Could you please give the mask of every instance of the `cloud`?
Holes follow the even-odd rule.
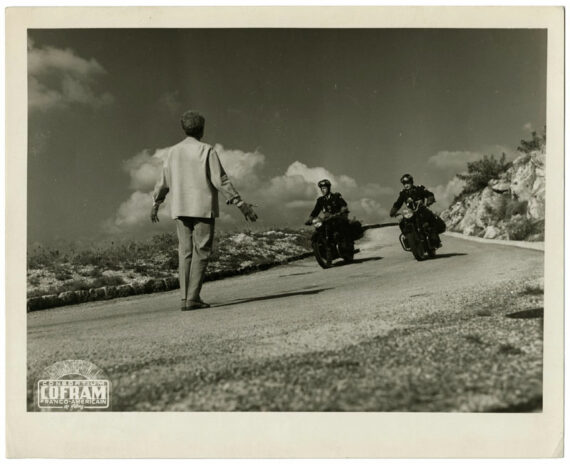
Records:
[[[362,198],[352,206],[353,210],[356,208],[357,211],[360,210],[364,216],[385,215],[387,212],[381,205],[378,201],[368,198]]]
[[[126,231],[133,232],[138,232],[145,225],[151,225],[150,216],[150,211],[153,201],[151,192],[142,192],[137,190],[131,194],[129,198],[121,204],[113,217],[104,221],[102,227],[104,232],[112,234],[118,234]],[[170,217],[170,209],[168,199],[159,210],[159,225],[155,227],[155,231],[171,226],[169,219]]]
[[[128,173],[130,180],[130,187],[135,190],[147,191],[152,190],[161,172],[164,160],[167,153],[167,149],[158,149],[151,155],[149,150],[144,150],[123,163],[123,170]]]
[[[454,198],[462,192],[465,185],[465,182],[454,176],[447,184],[443,184],[432,187],[426,186],[435,196],[436,202],[432,208],[435,211],[441,211],[450,206]]]
[[[373,197],[391,195],[395,195],[395,192],[393,188],[389,187],[380,186],[379,184],[369,183],[359,188],[359,190],[364,196]]]
[[[220,144],[216,144],[214,148],[218,154],[221,162],[236,188],[242,188],[246,187],[250,189],[257,188],[260,183],[259,172],[263,167],[265,163],[265,156],[257,151],[253,152],[246,152],[236,149],[226,149]]]
[[[286,208],[293,209],[301,209],[308,210],[312,209],[315,205],[315,201],[313,200],[292,200],[294,201],[287,202],[285,205]]]
[[[296,224],[301,218],[306,218],[315,205],[316,199],[320,194],[317,184],[319,180],[326,178],[332,182],[332,190],[341,193],[349,205],[350,215],[367,222],[377,222],[387,215],[387,210],[381,205],[385,198],[394,194],[393,188],[385,187],[371,182],[360,187],[354,178],[344,175],[337,175],[323,167],[310,167],[299,161],[295,161],[288,167],[283,175],[274,177],[264,183],[259,193],[260,203],[266,205],[266,209],[271,208],[281,212],[283,221],[290,221]]]
[[[450,171],[457,173],[466,171],[468,163],[480,160],[485,156],[494,156],[499,159],[504,152],[507,160],[513,160],[518,156],[517,152],[511,148],[501,145],[489,145],[484,147],[479,151],[440,151],[428,159],[428,163],[439,169]]]
[[[387,211],[383,204],[387,196],[394,196],[393,189],[370,183],[359,186],[355,179],[345,175],[334,174],[325,168],[317,166],[311,167],[299,161],[292,162],[282,175],[270,177],[263,174],[266,156],[258,151],[248,152],[236,149],[227,149],[218,143],[215,148],[225,169],[233,183],[244,199],[256,205],[261,227],[300,226],[314,206],[316,199],[320,194],[317,184],[320,179],[327,178],[333,183],[333,191],[341,192],[349,204],[350,214],[365,222],[378,222],[387,216]],[[141,228],[157,231],[156,227],[150,224],[148,217],[152,203],[151,192],[160,174],[167,149],[159,149],[152,152],[148,150],[143,150],[123,163],[123,169],[128,175],[132,192],[127,200],[120,204],[114,216],[105,222],[104,229],[110,233],[134,233]],[[218,221],[221,227],[245,225],[239,211],[234,207],[225,206],[221,196],[220,217]],[[168,195],[164,206],[160,208],[161,217],[168,223]]]
[[[126,232],[135,234],[138,229],[151,226],[149,215],[152,204],[152,191],[161,173],[164,161],[168,152],[168,148],[161,148],[153,151],[145,149],[123,162],[123,170],[129,177],[129,188],[134,191],[130,194],[129,198],[121,203],[114,215],[103,223],[104,232],[114,234]],[[241,188],[241,193],[254,191],[261,181],[257,172],[262,168],[265,161],[265,156],[258,152],[246,152],[239,150],[226,150],[223,146],[218,144],[215,148],[224,167],[236,188]],[[159,210],[159,218],[164,219],[164,223],[170,224],[169,196]],[[219,223],[228,225],[236,222],[235,217],[224,211],[220,211]],[[152,224],[153,230],[157,231],[157,226]]]
[[[428,159],[428,163],[431,164],[440,169],[452,169],[458,172],[465,170],[467,163],[481,159],[484,155],[480,152],[464,151],[439,151],[437,154],[432,156]]]
[[[28,42],[28,105],[31,110],[46,110],[58,107],[66,107],[72,104],[78,104],[97,108],[112,103],[115,98],[108,92],[98,92],[96,79],[106,74],[106,70],[94,58],[86,59],[79,56],[71,49],[61,49],[50,47],[37,48],[32,40]]]

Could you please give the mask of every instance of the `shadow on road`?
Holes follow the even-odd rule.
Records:
[[[288,277],[293,276],[306,275],[314,273],[316,271],[313,271],[309,272],[304,272],[288,274],[281,275],[278,277]]]
[[[514,412],[538,412],[542,411],[543,406],[543,402],[542,395],[537,396],[533,397],[526,401],[503,407],[498,407],[488,410],[488,412],[507,412],[505,413]]]
[[[544,308],[532,308],[534,309],[523,310],[511,313],[506,315],[506,317],[516,319],[520,319],[537,318],[544,317]]]
[[[370,258],[365,258],[355,259],[351,262],[346,262],[342,260],[339,261],[333,264],[333,267],[346,266],[344,265],[358,264],[363,263],[369,261],[375,261],[383,259],[382,257],[368,257]]]
[[[332,288],[319,288],[321,289],[316,289],[283,293],[276,294],[250,298],[240,299],[221,304],[213,304],[212,307],[219,307],[235,305],[252,302],[291,297],[292,296],[311,295],[315,295],[327,290],[329,290]]]
[[[353,260],[353,264],[357,264],[366,262],[371,261],[377,261],[383,259],[383,257],[370,257],[368,258],[363,258],[355,259]]]
[[[443,254],[438,254],[433,258],[432,259],[446,258],[458,256],[464,256],[468,254],[466,253],[445,253]]]

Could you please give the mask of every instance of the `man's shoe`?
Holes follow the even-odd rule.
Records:
[[[200,300],[201,301],[188,301],[186,304],[185,308],[182,309],[182,311],[188,311],[206,308],[210,308],[210,305]]]

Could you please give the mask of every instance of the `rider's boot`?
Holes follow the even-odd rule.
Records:
[[[327,264],[328,265],[330,265],[331,264],[333,259],[332,256],[332,251],[330,246],[328,245],[327,244],[325,257]]]
[[[439,235],[435,232],[434,231],[431,235],[431,241],[433,244],[435,248],[440,248],[442,245]]]

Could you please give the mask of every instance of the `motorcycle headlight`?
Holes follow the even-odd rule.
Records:
[[[413,216],[413,212],[409,210],[404,210],[403,213],[403,217],[407,219],[411,218]]]
[[[317,228],[321,227],[323,223],[320,221],[318,221],[314,223],[315,228]]]

